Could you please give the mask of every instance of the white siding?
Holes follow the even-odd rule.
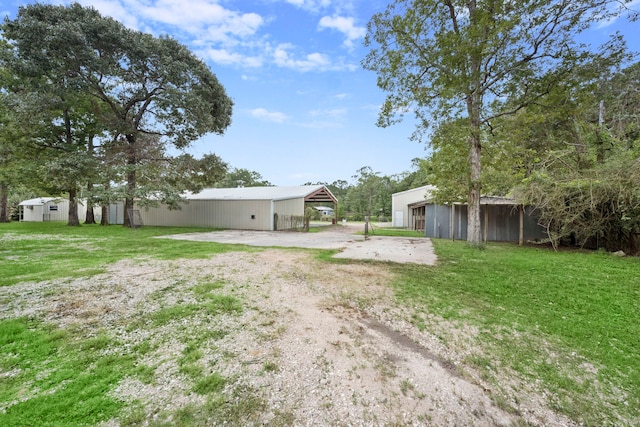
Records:
[[[22,221],[31,222],[35,221],[39,222],[43,222],[43,205],[31,206],[22,206],[23,212]]]
[[[287,215],[304,216],[304,198],[295,198],[297,199],[283,200],[274,202],[274,213],[277,213],[279,215]]]
[[[413,221],[412,213],[408,206],[410,204],[426,200],[430,197],[430,193],[436,188],[429,185],[393,194],[392,197],[393,226],[398,227],[408,228]]]
[[[182,210],[170,210],[164,205],[154,208],[139,208],[145,225],[171,226],[190,226],[237,229],[254,230],[270,230],[272,222],[271,200],[191,200],[190,202],[181,204]]]

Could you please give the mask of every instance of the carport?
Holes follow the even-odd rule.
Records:
[[[171,209],[167,206],[160,204],[154,207],[136,207],[141,211],[142,220],[145,225],[172,226],[190,226],[245,230],[256,230],[269,231],[296,228],[297,224],[302,222],[307,204],[324,203],[333,203],[337,211],[337,200],[325,185],[307,185],[309,186],[220,188],[207,188],[198,193],[189,193],[184,195],[185,201],[179,204],[179,210]]]

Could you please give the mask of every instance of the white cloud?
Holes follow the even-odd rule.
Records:
[[[93,6],[104,15],[113,17],[131,28],[156,34],[171,34],[204,59],[219,64],[256,69],[270,62],[277,66],[302,72],[317,71],[353,71],[359,69],[358,65],[349,63],[343,58],[333,58],[321,52],[304,52],[290,43],[273,44],[272,35],[264,32],[269,19],[251,11],[242,12],[239,5],[233,9],[233,3],[220,0],[191,0],[187,2],[180,0],[79,0],[84,4]],[[358,27],[353,26],[353,19],[337,17],[321,19],[321,27],[336,29],[346,35],[345,45],[350,46],[356,38],[361,37]],[[285,1],[296,7],[315,12],[318,8],[337,7],[331,0],[279,0]],[[66,3],[72,0],[58,0]]]
[[[250,114],[254,117],[264,121],[267,121],[277,123],[282,123],[288,119],[287,115],[281,112],[272,112],[267,110],[263,108],[255,108],[257,109],[250,110]]]
[[[344,34],[346,38],[343,44],[350,49],[354,47],[355,43],[354,42],[364,37],[366,33],[366,28],[357,26],[354,23],[354,18],[350,17],[336,16],[331,17],[325,16],[320,19],[318,27],[321,29],[334,29]]]
[[[335,97],[336,98],[340,100],[346,99],[350,97],[350,94],[346,93],[339,93],[341,94],[336,94]]]
[[[329,7],[331,4],[331,0],[283,0],[287,3],[294,6],[304,10],[313,11],[318,11],[325,8]]]
[[[290,43],[285,43],[277,46],[273,52],[273,57],[276,64],[281,67],[293,69],[304,72],[314,70],[326,70],[331,68],[331,63],[327,55],[319,53],[312,53],[305,56],[304,59],[294,59],[289,52],[293,47]]]
[[[239,65],[251,68],[257,68],[263,65],[263,58],[257,57],[245,56],[239,53],[231,52],[226,49],[207,49],[199,52],[204,57],[216,63],[228,65]]]

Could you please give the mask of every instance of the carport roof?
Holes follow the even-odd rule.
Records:
[[[189,193],[184,197],[189,200],[275,200],[273,201],[303,198],[305,202],[328,202],[337,203],[337,199],[333,195],[324,185],[309,185],[311,186],[257,187],[229,188],[207,188],[198,193]]]

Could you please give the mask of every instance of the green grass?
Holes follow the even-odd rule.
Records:
[[[411,319],[417,326],[435,332],[454,350],[459,346],[475,349],[464,362],[478,371],[483,381],[490,382],[495,405],[517,414],[507,385],[500,382],[500,373],[517,372],[522,381],[547,391],[549,406],[586,426],[607,425],[631,425],[639,420],[640,395],[640,259],[620,258],[597,252],[553,252],[545,249],[490,243],[482,250],[470,248],[463,242],[433,240],[440,263],[436,266],[387,264],[398,274],[393,286],[400,301],[412,309]],[[205,425],[224,420],[231,425],[251,424],[266,407],[255,391],[237,386],[205,364],[202,348],[215,349],[216,342],[228,332],[209,327],[199,328],[194,324],[212,325],[216,316],[232,316],[242,311],[242,300],[224,293],[225,282],[210,279],[182,288],[189,296],[168,305],[166,295],[175,287],[186,286],[184,279],[152,296],[160,308],[129,323],[124,332],[152,337],[132,345],[101,330],[59,329],[33,318],[5,319],[0,322],[0,425],[40,425],[45,418],[50,426],[94,425],[115,417],[123,425]],[[0,286],[10,286],[22,282],[88,277],[104,271],[110,264],[125,259],[157,259],[204,258],[230,250],[256,250],[248,247],[152,238],[159,235],[206,230],[200,229],[147,227],[133,230],[117,226],[68,227],[61,223],[0,223]],[[147,419],[142,408],[111,399],[109,392],[125,377],[132,377],[150,385],[154,380],[156,367],[144,363],[164,342],[152,338],[171,322],[181,326],[176,337],[162,338],[176,340],[184,346],[176,361],[179,370],[191,383],[191,390],[206,397],[205,405],[189,405],[176,412],[161,412],[152,420]],[[375,228],[375,234],[420,237],[404,230]],[[334,251],[317,251],[317,258],[331,263],[350,263],[354,261],[330,259]],[[273,421],[273,425],[291,425],[292,413],[282,412]],[[452,332],[450,327],[472,326],[478,333],[470,334]],[[275,362],[266,361],[263,368],[265,374],[279,370]],[[220,391],[231,387],[231,396]]]
[[[154,384],[157,366],[150,366],[144,362],[166,344],[162,340],[181,341],[186,347],[175,361],[179,371],[186,376],[194,392],[204,396],[208,402],[203,406],[191,406],[174,411],[161,410],[152,425],[201,425],[231,419],[241,424],[255,416],[254,412],[263,408],[261,401],[251,394],[252,390],[235,390],[236,384],[229,385],[238,403],[229,403],[221,391],[230,380],[208,369],[202,360],[204,348],[215,348],[215,341],[225,336],[227,332],[213,327],[217,316],[234,316],[242,311],[242,301],[224,292],[225,283],[220,281],[201,281],[186,289],[177,290],[187,282],[179,279],[172,287],[157,291],[152,297],[161,305],[157,310],[140,316],[127,325],[121,338],[89,325],[73,325],[63,330],[35,318],[0,319],[0,426],[78,426],[95,425],[111,419],[119,420],[121,425],[139,425],[150,421],[143,408],[135,402],[127,403],[113,398],[110,393],[119,382],[128,377],[150,384]],[[96,226],[68,227],[62,223],[12,223],[0,225],[0,286],[10,286],[26,281],[47,281],[91,276],[104,271],[112,263],[125,259],[137,260],[147,258],[165,260],[184,258],[208,258],[215,254],[233,250],[255,250],[242,246],[152,238],[161,235],[186,232],[209,231],[201,229],[148,227],[132,230],[117,226],[102,227]],[[189,294],[188,302],[181,298],[168,303],[166,297],[176,292]],[[166,336],[165,327],[170,321],[179,326],[167,329],[176,336]],[[127,337],[148,336],[143,341],[127,342]]]
[[[551,393],[549,400],[552,407],[587,425],[617,424],[615,416],[636,417],[640,401],[640,260],[636,258],[618,258],[605,253],[555,252],[538,248],[521,248],[506,244],[488,244],[484,250],[473,249],[462,242],[433,240],[440,261],[437,267],[415,266],[396,267],[400,277],[395,284],[399,299],[416,309],[412,320],[420,327],[429,327],[429,314],[433,313],[455,324],[465,323],[478,327],[479,333],[471,344],[480,348],[481,353],[469,359],[470,364],[486,368],[487,377],[500,366],[507,366],[533,381],[540,378]],[[456,339],[443,333],[442,340]]]
[[[167,260],[182,258],[205,258],[217,253],[233,250],[254,250],[240,245],[225,245],[212,242],[199,242],[168,239],[156,239],[152,237],[179,233],[211,231],[203,228],[147,227],[132,229],[116,226],[84,225],[80,227],[69,227],[60,222],[48,223],[0,223],[0,286],[6,286],[25,281],[37,281],[88,276],[104,272],[108,265],[120,260],[141,257]]]
[[[408,237],[425,238],[425,233],[419,231],[390,227],[370,226],[368,230],[369,235],[380,236],[403,237]],[[363,230],[356,233],[359,235],[364,235],[364,224],[363,226]]]
[[[71,334],[30,319],[10,319],[0,321],[0,370],[12,373],[0,379],[0,405],[7,406],[0,413],[0,424],[8,426],[25,426],[42,425],[44,421],[50,426],[89,425],[111,418],[122,410],[123,404],[108,396],[106,392],[128,373],[133,373],[134,364],[131,355],[117,355],[101,356],[98,350],[113,345],[111,340],[100,337],[82,340],[75,339]]]

